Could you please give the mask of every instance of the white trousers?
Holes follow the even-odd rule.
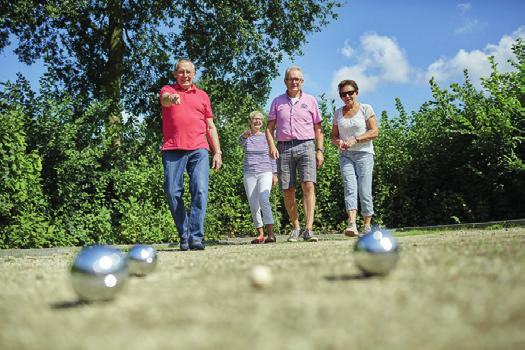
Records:
[[[256,228],[262,227],[263,225],[274,224],[274,223],[270,201],[270,194],[272,186],[272,180],[273,176],[272,172],[263,172],[265,173],[249,174],[244,174],[244,185],[249,203],[254,224]]]

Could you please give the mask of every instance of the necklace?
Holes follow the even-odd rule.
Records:
[[[359,103],[355,102],[351,108],[349,108],[345,105],[343,108],[343,116],[348,117],[352,117],[356,115],[359,109]]]

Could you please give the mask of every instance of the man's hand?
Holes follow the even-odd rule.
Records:
[[[172,94],[170,95],[169,96],[169,100],[171,104],[182,104],[180,95],[176,94]]]
[[[218,171],[221,167],[223,163],[222,162],[222,152],[218,152],[214,154],[212,162],[212,169],[216,171]]]
[[[320,168],[324,162],[324,155],[321,151],[317,151],[316,154],[316,160],[317,168]]]

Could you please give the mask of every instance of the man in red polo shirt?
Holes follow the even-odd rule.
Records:
[[[208,143],[208,138],[214,151],[212,169],[217,170],[222,166],[222,154],[217,130],[214,124],[210,100],[206,92],[197,88],[193,82],[195,75],[195,67],[190,60],[180,59],[175,66],[174,74],[177,84],[163,86],[160,92],[160,97],[162,108],[162,128],[163,134],[162,157],[164,169],[164,189],[168,199],[170,210],[179,234],[181,250],[204,250],[204,220],[206,212],[208,193],[209,165],[208,154],[210,149]],[[183,200],[185,171],[187,171],[190,183],[191,205],[189,216],[186,211]]]

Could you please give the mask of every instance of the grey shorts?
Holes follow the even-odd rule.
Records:
[[[316,183],[316,161],[315,140],[294,140],[292,141],[278,142],[277,146],[279,153],[279,157],[277,163],[279,178],[279,184],[280,188],[285,190],[296,186],[296,173],[298,169],[301,182],[310,181]]]

